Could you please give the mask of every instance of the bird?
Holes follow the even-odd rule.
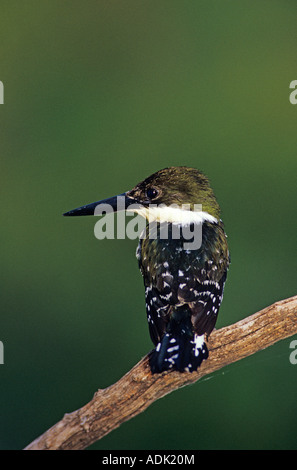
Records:
[[[115,212],[119,210],[118,197],[122,198],[123,202],[120,206],[120,210],[132,211],[145,218],[145,227],[140,236],[136,255],[144,283],[146,310],[150,336],[155,348],[148,357],[152,374],[173,370],[194,373],[209,355],[207,344],[208,339],[215,326],[223,296],[224,288],[230,263],[230,257],[224,225],[220,217],[220,208],[207,176],[201,170],[184,166],[164,167],[139,183],[132,189],[119,195],[79,207],[62,215],[67,216],[83,216],[96,214],[96,209],[109,204]]]

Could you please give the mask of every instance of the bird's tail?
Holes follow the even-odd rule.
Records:
[[[150,358],[150,366],[153,373],[159,373],[170,369],[174,369],[183,372],[195,372],[202,362],[204,360],[208,358],[208,350],[204,339],[204,335],[200,336],[194,334],[190,336],[184,332],[179,333],[181,334],[166,333],[157,345]]]

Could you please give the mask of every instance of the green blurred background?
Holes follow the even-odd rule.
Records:
[[[0,76],[5,88],[5,104],[0,107],[1,131],[1,303],[0,340],[4,343],[5,364],[0,366],[0,449],[21,449],[63,416],[89,401],[96,390],[114,383],[151,349],[145,311],[143,282],[135,260],[136,240],[96,240],[93,232],[96,218],[62,218],[62,213],[83,204],[124,192],[156,170],[173,165],[197,166],[209,176],[221,206],[231,252],[232,262],[217,327],[231,324],[280,299],[296,294],[296,233],[297,107],[289,103],[289,83],[297,78],[296,45],[296,1],[280,1],[143,0],[111,1],[5,0],[1,2],[0,31]],[[297,448],[297,367],[289,363],[291,337],[268,349],[216,373],[207,379],[168,395],[94,445],[89,449],[274,449]]]

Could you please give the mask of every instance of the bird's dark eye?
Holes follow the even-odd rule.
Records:
[[[157,189],[153,188],[148,188],[146,192],[147,197],[151,200],[157,197],[159,193],[159,191]]]

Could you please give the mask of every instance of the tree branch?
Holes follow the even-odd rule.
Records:
[[[99,389],[91,401],[81,408],[71,413],[64,415],[63,419],[26,447],[26,450],[77,450],[84,449],[110,432],[124,422],[132,418],[143,411],[153,402],[176,389],[195,382],[204,376],[220,369],[225,366],[264,349],[278,341],[284,339],[297,333],[297,296],[278,302],[232,325],[213,332],[208,342],[209,352],[209,359],[203,362],[198,371],[193,373],[181,373],[174,371],[151,375],[147,355],[116,383],[105,389]]]

